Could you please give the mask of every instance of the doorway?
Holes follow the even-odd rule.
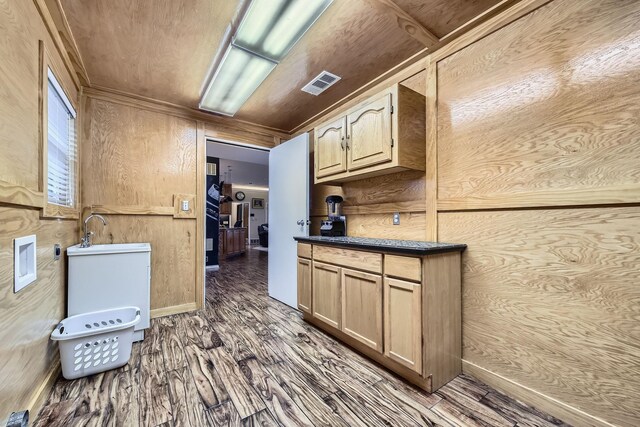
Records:
[[[207,271],[216,271],[222,262],[232,262],[254,248],[260,248],[261,227],[268,230],[267,220],[269,185],[269,153],[270,149],[237,142],[209,139],[207,143],[207,211],[205,228],[206,250],[205,262]],[[265,244],[263,250],[268,250]]]

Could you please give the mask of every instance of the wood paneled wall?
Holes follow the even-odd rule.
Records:
[[[42,206],[41,153],[39,97],[40,83],[39,42],[43,42],[50,55],[62,84],[73,102],[78,102],[78,88],[66,69],[42,18],[36,1],[0,1],[0,85],[1,89],[0,106],[0,420],[5,420],[12,411],[27,409],[37,410],[40,401],[46,394],[59,369],[58,347],[49,340],[49,336],[56,324],[65,317],[66,309],[66,264],[63,256],[58,262],[53,259],[54,244],[58,243],[64,249],[76,243],[78,226],[76,220],[49,220],[41,218]],[[37,280],[16,294],[13,293],[13,239],[35,233],[37,240]]]
[[[189,109],[122,93],[88,89],[84,98],[85,118],[83,130],[85,143],[82,148],[81,164],[85,180],[81,189],[85,215],[91,212],[104,214],[109,223],[105,228],[96,222],[92,228],[96,233],[94,243],[127,242],[150,242],[152,247],[151,307],[153,317],[196,309],[203,304],[204,266],[205,141],[208,137],[270,147],[282,136],[265,128],[228,119],[215,118]],[[187,199],[193,202],[191,211],[184,215],[175,204]]]
[[[198,161],[205,161],[197,155],[203,141],[198,141],[196,121],[169,115],[89,96],[85,101],[85,142],[82,148],[81,164],[84,178],[81,197],[86,211],[103,213],[108,222],[106,228],[96,222],[91,224],[95,234],[94,243],[150,242],[152,249],[151,306],[153,315],[196,308],[197,294],[203,290],[197,283],[205,265],[197,265],[196,253],[198,246],[204,244],[204,239],[199,238],[196,231],[196,221],[202,205],[197,197],[200,180],[204,181],[204,174],[198,177]],[[174,216],[174,198],[176,194],[184,195],[196,201],[193,215],[186,218]]]
[[[556,0],[538,8],[497,31],[471,41],[459,51],[437,52],[432,57],[437,85],[433,122],[438,128],[433,140],[437,148],[437,219],[437,240],[469,244],[463,258],[463,344],[464,370],[575,425],[640,425],[640,319],[637,312],[640,302],[640,82],[640,4],[636,1],[591,0],[585,1]]]

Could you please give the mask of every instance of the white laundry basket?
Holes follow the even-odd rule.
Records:
[[[123,307],[121,308],[85,313],[69,317],[61,321],[51,334],[51,339],[59,342],[59,345],[63,376],[67,379],[74,379],[117,368],[126,364],[130,359],[134,327],[141,319],[139,307]]]

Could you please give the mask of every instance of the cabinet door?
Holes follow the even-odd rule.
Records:
[[[342,117],[332,122],[326,124],[315,129],[315,144],[314,149],[316,177],[323,177],[340,173],[346,171],[346,146],[345,117]]]
[[[341,323],[341,268],[330,265],[314,262],[312,268],[313,272],[312,283],[313,283],[312,290],[313,297],[312,304],[313,316],[335,328],[340,329]]]
[[[342,331],[348,335],[368,346],[382,353],[383,348],[382,315],[383,311],[382,300],[382,276],[346,269],[342,269]]]
[[[243,234],[242,230],[238,229],[240,230],[235,230],[234,235],[234,242],[236,253],[240,253],[243,252],[242,243]]]
[[[312,314],[312,276],[311,261],[307,259],[298,258],[297,269],[297,297],[298,309],[307,313]]]
[[[422,364],[422,321],[421,284],[385,278],[384,289],[384,334],[385,338],[384,351],[385,355],[393,360],[406,366],[421,374]]]
[[[347,116],[347,165],[349,171],[388,162],[392,160],[392,139],[391,94],[387,93]]]
[[[232,229],[227,229],[226,232],[226,251],[227,255],[234,255],[236,251],[235,246],[235,242],[234,238],[235,234]]]

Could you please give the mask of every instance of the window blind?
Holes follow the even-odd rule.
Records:
[[[48,103],[47,107],[48,131],[47,149],[48,157],[48,175],[47,179],[48,203],[68,207],[73,207],[75,203],[75,173],[76,157],[75,112],[52,72],[49,69],[48,88]]]

